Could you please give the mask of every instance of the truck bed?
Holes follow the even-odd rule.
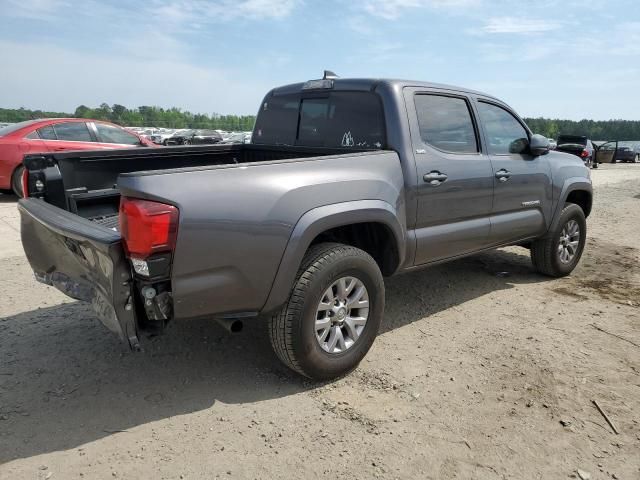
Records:
[[[80,151],[27,156],[23,162],[29,171],[29,184],[30,196],[43,198],[46,202],[117,231],[118,224],[117,217],[120,193],[116,183],[120,174],[139,172],[154,172],[197,167],[211,167],[234,164],[242,164],[328,156],[366,151],[361,149],[279,146],[239,144],[235,145],[210,145],[198,147],[173,147],[100,151]],[[39,180],[45,189],[40,193],[34,187]]]

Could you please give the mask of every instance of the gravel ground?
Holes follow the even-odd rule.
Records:
[[[588,245],[580,267],[567,279],[551,280],[533,273],[526,249],[504,249],[387,280],[387,308],[381,334],[360,367],[344,379],[324,384],[309,383],[281,368],[270,348],[263,321],[249,324],[242,335],[229,336],[212,321],[174,323],[165,335],[146,342],[144,354],[129,353],[98,323],[90,309],[35,281],[21,250],[15,197],[0,198],[0,479],[143,478],[168,479],[221,478],[349,478],[494,479],[498,478],[555,479],[589,475],[593,478],[639,479],[640,471],[640,165],[606,165],[593,173],[596,194],[594,211],[589,220]],[[591,402],[596,400],[621,432],[617,436]]]

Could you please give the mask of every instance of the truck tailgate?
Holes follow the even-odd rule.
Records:
[[[70,297],[91,303],[98,317],[107,328],[115,333],[133,349],[139,348],[136,330],[135,308],[132,289],[132,279],[130,267],[124,255],[120,234],[116,231],[85,219],[38,199],[28,198],[19,201],[18,207],[21,217],[21,237],[27,258],[38,280],[43,283],[54,286]]]

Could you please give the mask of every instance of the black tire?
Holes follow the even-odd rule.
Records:
[[[384,312],[385,298],[384,281],[379,268],[374,259],[367,253],[355,247],[336,243],[323,243],[311,247],[304,257],[288,302],[282,309],[269,319],[269,333],[272,346],[277,356],[285,365],[301,375],[318,380],[327,380],[342,376],[355,368],[366,354],[376,338]],[[369,315],[363,331],[352,346],[339,353],[329,353],[322,348],[316,336],[315,325],[318,305],[325,291],[337,280],[344,276],[353,276],[360,280],[366,288],[369,296]]]
[[[11,180],[11,187],[14,194],[19,198],[23,198],[24,196],[22,181],[23,171],[24,173],[24,167],[21,165],[14,170]]]
[[[584,249],[586,241],[586,221],[584,213],[580,206],[575,204],[567,203],[561,213],[559,221],[557,225],[551,233],[545,238],[533,242],[531,250],[531,257],[534,268],[540,273],[552,277],[562,277],[570,274],[578,264]],[[576,221],[579,227],[579,245],[571,261],[567,263],[563,263],[558,252],[560,245],[560,236],[563,229],[571,220]]]

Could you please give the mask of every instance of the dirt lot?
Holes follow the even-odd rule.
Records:
[[[593,172],[596,193],[587,249],[581,265],[569,279],[551,280],[533,273],[526,249],[506,249],[387,280],[387,311],[380,337],[358,370],[342,380],[320,385],[304,381],[280,367],[269,346],[264,323],[254,322],[241,335],[230,337],[212,321],[174,323],[166,336],[147,341],[145,354],[128,353],[96,320],[90,309],[35,281],[21,250],[14,197],[0,198],[0,479],[143,478],[168,479],[221,478],[348,478],[493,479],[498,478],[561,479],[587,472],[591,478],[639,479],[640,467],[640,165],[610,165]],[[617,436],[591,402],[596,399],[620,431]]]

